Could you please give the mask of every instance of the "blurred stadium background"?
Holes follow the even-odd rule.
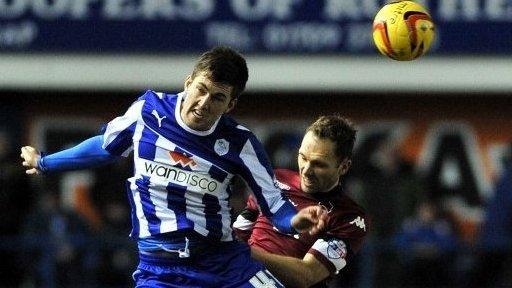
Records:
[[[216,45],[228,45],[248,55],[250,77],[247,90],[233,115],[260,136],[275,166],[296,168],[295,154],[307,124],[318,115],[338,112],[355,120],[359,129],[353,169],[344,182],[346,189],[373,217],[371,233],[359,257],[334,280],[330,287],[511,287],[512,181],[497,186],[503,176],[511,177],[512,105],[512,2],[504,0],[442,0],[420,1],[429,8],[437,27],[437,41],[428,54],[414,62],[398,63],[378,55],[371,39],[372,18],[385,1],[305,0],[0,0],[0,240],[0,287],[131,287],[130,275],[136,264],[136,249],[128,237],[130,222],[123,181],[130,173],[129,161],[99,169],[30,178],[25,176],[18,155],[20,145],[30,144],[49,152],[69,146],[98,132],[100,126],[121,113],[145,90],[179,92],[199,53]]]

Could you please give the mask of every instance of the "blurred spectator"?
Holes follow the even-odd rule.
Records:
[[[27,269],[25,284],[31,284],[37,287],[74,287],[86,285],[90,278],[87,259],[92,256],[87,249],[89,242],[87,227],[85,222],[75,214],[62,210],[59,206],[59,199],[55,193],[41,193],[37,208],[27,217],[23,227],[24,242],[26,246],[25,253],[21,255]]]
[[[136,247],[135,243],[126,237],[129,233],[131,228],[130,218],[130,208],[126,196],[124,180],[130,177],[129,161],[121,161],[102,167],[95,169],[95,183],[91,190],[93,204],[100,211],[101,227],[97,234],[99,239],[98,247],[99,257],[99,261],[96,274],[97,276],[97,284],[102,287],[127,287],[132,285],[131,275],[137,264],[137,260]]]
[[[425,190],[424,185],[413,169],[413,165],[409,163],[401,156],[398,145],[392,141],[382,141],[370,159],[367,167],[364,167],[360,177],[363,184],[364,201],[370,210],[373,220],[373,231],[375,238],[382,239],[388,239],[399,229],[406,218],[413,216],[419,203],[425,199]]]
[[[405,219],[414,215],[418,203],[425,198],[424,185],[421,178],[413,171],[413,165],[405,160],[400,153],[398,144],[388,139],[380,142],[375,151],[366,162],[365,166],[356,167],[352,179],[347,181],[347,191],[350,195],[359,194],[354,196],[368,212],[372,219],[372,227],[370,234],[371,251],[367,254],[363,251],[362,255],[367,255],[372,258],[366,260],[365,266],[370,265],[374,270],[362,274],[372,274],[375,280],[373,284],[376,287],[383,287],[396,286],[400,278],[400,267],[393,263],[397,263],[397,256],[392,246],[392,237],[400,228]],[[354,163],[359,164],[357,158]],[[362,269],[371,269],[366,266]]]
[[[126,220],[129,219],[129,210],[125,207],[124,202],[112,202],[104,206],[103,215],[105,216],[103,229],[100,231],[98,247],[100,257],[99,265],[97,268],[98,285],[102,287],[127,287],[133,285],[130,276],[137,264],[137,258],[134,252],[137,248],[134,242],[126,237],[130,227]]]
[[[15,262],[17,260],[16,253],[19,248],[17,242],[12,239],[20,234],[21,225],[24,218],[33,205],[34,193],[22,167],[19,164],[19,156],[13,148],[13,137],[5,131],[0,130],[0,230],[0,237],[3,239],[0,243],[0,277],[2,285],[9,287],[18,286],[23,275],[23,267]]]
[[[457,246],[457,240],[454,232],[447,221],[438,217],[438,209],[432,202],[423,202],[419,206],[415,217],[406,220],[401,230],[395,237],[395,244],[403,265],[404,277],[401,282],[406,287],[446,287],[452,285],[451,271],[453,271],[453,261]]]
[[[475,287],[510,287],[512,284],[512,271],[511,267],[512,255],[512,149],[511,145],[505,172],[500,180],[496,185],[493,198],[487,204],[478,247],[480,248],[478,258],[473,270],[471,280],[468,286]]]

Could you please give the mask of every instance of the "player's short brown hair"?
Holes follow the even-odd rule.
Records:
[[[337,114],[333,114],[335,115],[321,116],[306,129],[306,132],[313,132],[314,135],[322,139],[329,139],[335,143],[337,157],[338,155],[341,160],[352,157],[352,151],[355,143],[357,130],[356,131],[354,124],[349,119]]]
[[[213,82],[225,84],[233,86],[232,99],[236,98],[244,91],[246,83],[248,79],[248,69],[244,57],[234,50],[228,47],[220,46],[212,49],[202,54],[195,65],[192,74],[192,79],[202,72],[206,72]]]

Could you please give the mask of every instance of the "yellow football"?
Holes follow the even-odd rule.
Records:
[[[412,1],[397,1],[389,3],[381,8],[374,18],[373,27],[373,39],[376,46],[380,53],[395,60],[402,61],[407,61],[415,59],[427,52],[433,42],[435,35],[435,26],[430,15],[426,9],[419,4]]]

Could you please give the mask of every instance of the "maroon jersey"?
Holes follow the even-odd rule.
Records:
[[[364,238],[368,230],[368,220],[366,214],[355,202],[342,192],[341,187],[327,193],[320,193],[310,194],[303,192],[300,188],[300,177],[298,173],[290,170],[276,169],[275,172],[277,183],[283,192],[290,200],[297,210],[313,205],[321,204],[329,211],[325,229],[320,234],[312,235],[305,233],[294,235],[283,234],[276,229],[267,218],[260,213],[255,223],[248,243],[252,246],[258,247],[270,253],[284,255],[302,259],[306,253],[311,253],[318,260],[326,266],[331,273],[335,273],[346,265],[347,257],[360,249]]]

